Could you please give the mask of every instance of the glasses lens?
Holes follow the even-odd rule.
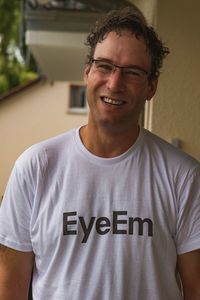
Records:
[[[132,79],[133,80],[140,81],[144,79],[146,75],[146,74],[147,73],[142,70],[135,68],[128,68],[126,67],[122,70],[124,71],[124,75],[128,78]]]
[[[95,66],[97,70],[105,74],[108,74],[112,72],[114,67],[111,63],[103,61],[104,60],[94,60]]]

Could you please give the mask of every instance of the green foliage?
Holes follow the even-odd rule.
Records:
[[[15,59],[10,59],[0,55],[0,94],[5,92],[11,89],[16,86],[24,84],[31,80],[35,79],[37,77],[36,73],[29,70],[28,69],[24,64],[20,63]]]
[[[7,48],[10,43],[10,41],[14,40],[16,44],[16,46],[19,42],[19,34],[20,14],[20,0],[8,0],[10,1],[4,0],[0,0],[0,34],[2,34],[1,49],[1,53],[6,56],[7,54]]]
[[[0,74],[0,94],[4,93],[9,89],[9,85],[8,78],[6,76],[2,74],[1,76]]]
[[[16,55],[17,49],[20,54],[19,46],[20,34],[20,25],[21,13],[20,9],[21,1],[19,0],[0,0],[0,35],[1,39],[0,44],[0,94],[4,93],[12,88],[25,83],[37,77],[37,73],[35,71],[35,63],[33,62],[31,66],[26,66],[22,58],[19,60]]]

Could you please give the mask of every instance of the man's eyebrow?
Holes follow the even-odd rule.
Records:
[[[108,59],[104,57],[98,57],[93,59],[98,60],[100,60],[114,64],[112,61],[113,60]]]

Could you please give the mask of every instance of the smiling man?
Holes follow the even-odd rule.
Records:
[[[122,154],[133,144],[137,137],[139,132],[138,123],[140,114],[144,106],[146,100],[150,100],[156,91],[157,83],[157,78],[149,80],[151,69],[151,58],[143,37],[137,37],[131,32],[123,29],[118,32],[112,31],[107,33],[103,40],[97,44],[94,53],[94,57],[86,68],[84,77],[88,92],[88,102],[90,109],[88,126],[82,127],[80,132],[84,145],[93,153],[100,156],[110,157]]]
[[[155,93],[163,60],[169,51],[157,36],[153,28],[148,26],[141,12],[133,6],[110,12],[105,18],[98,22],[87,38],[89,49],[88,57],[84,73],[84,79],[87,89],[87,98],[90,110],[87,124],[79,128],[33,146],[22,154],[16,162],[8,184],[0,211],[0,300],[27,300],[31,274],[33,274],[32,290],[34,300],[165,300],[200,300],[200,167],[199,162],[176,149],[171,145],[139,126],[139,116],[144,107],[145,102],[151,100]]]

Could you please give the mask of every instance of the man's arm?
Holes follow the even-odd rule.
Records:
[[[183,287],[184,296],[184,300],[200,300],[200,249],[198,250],[192,251],[184,254],[178,255],[178,268],[180,276],[182,281]]]
[[[32,252],[22,252],[11,249],[4,246],[0,244],[0,300],[27,300],[32,271],[33,266],[34,256]]]

